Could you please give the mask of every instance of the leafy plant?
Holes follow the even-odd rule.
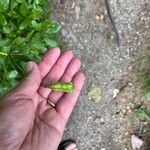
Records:
[[[150,51],[146,52],[142,58],[142,60],[139,65],[138,68],[138,77],[137,79],[139,83],[142,87],[142,92],[143,90],[146,99],[149,100],[150,100],[150,57],[149,52]]]
[[[53,1],[51,0],[0,0],[0,57],[0,97],[7,91],[11,88],[17,85],[21,79],[26,73],[26,62],[31,60],[38,61],[41,57],[44,52],[49,48],[59,46],[63,43],[58,40],[58,35],[60,30],[60,26],[56,22],[52,20],[52,11],[48,5],[48,1],[51,2]]]
[[[139,116],[140,117],[145,120],[148,120],[149,122],[150,118],[150,114],[146,109],[146,108],[142,106],[138,108],[137,109],[136,111]]]

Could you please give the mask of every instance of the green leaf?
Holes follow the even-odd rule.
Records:
[[[11,87],[11,85],[7,82],[3,82],[1,83],[0,84],[0,96],[3,96],[5,92],[7,92]]]
[[[52,39],[45,39],[46,44],[50,47],[52,48],[57,47],[57,41]]]
[[[0,0],[0,12],[3,12],[7,10],[9,6],[9,0]]]
[[[16,47],[22,43],[24,40],[25,42],[25,38],[21,37],[18,37],[13,41],[12,46],[12,50],[15,46]]]
[[[52,34],[57,33],[60,31],[61,27],[61,26],[56,23],[51,23],[50,30],[49,28],[48,33]]]
[[[7,26],[3,26],[3,33],[8,34],[10,34],[12,30],[11,31],[11,27]]]
[[[51,27],[51,22],[48,20],[44,21],[42,24],[42,28],[45,32],[47,30]]]
[[[150,113],[143,107],[141,107],[137,109],[137,114],[141,117],[143,118],[141,119],[150,120]]]
[[[15,49],[20,49],[16,51],[20,51],[20,53],[25,55],[28,56],[31,50],[31,48],[28,42],[26,42],[22,43],[18,48]]]
[[[43,5],[45,5],[47,1],[45,0],[40,0],[40,4]],[[48,1],[49,1],[50,0],[48,0]]]
[[[34,0],[34,2],[36,5],[40,4],[40,0]]]
[[[27,56],[22,54],[13,54],[15,53],[9,55],[12,55],[10,56],[14,58],[17,63],[17,61],[20,62],[28,62],[32,60]]]
[[[33,29],[37,30],[38,31],[42,29],[43,29],[42,26],[42,24],[40,23],[38,23],[34,20],[32,21],[31,22]]]
[[[29,13],[31,13],[29,17],[30,18],[33,20],[35,20],[41,17],[42,15],[42,11],[44,11],[40,8],[36,8],[32,9],[33,10]]]
[[[13,80],[9,80],[9,82],[11,86],[12,87],[16,87],[19,83],[17,79],[11,79]]]
[[[18,6],[18,2],[16,1],[20,1],[18,0],[11,0],[11,5],[10,9],[13,10],[14,9]],[[21,1],[23,0],[20,0]]]
[[[146,93],[144,94],[146,99],[150,101],[150,91],[146,91],[148,92],[144,92]]]
[[[7,79],[15,79],[17,77],[18,73],[16,70],[14,70],[10,71],[7,75]]]
[[[19,27],[19,30],[25,30],[23,29],[27,28],[27,26],[29,26],[31,22],[31,18],[28,18],[23,21],[22,22]]]
[[[19,64],[17,60],[16,62],[16,59],[10,56],[9,57],[9,58],[12,63],[13,68],[16,69],[19,74],[23,77],[25,75],[25,71],[22,67],[20,63]]]
[[[7,24],[6,17],[2,14],[0,14],[0,25],[5,26]]]
[[[0,48],[3,49],[5,49],[3,47],[10,44],[9,42],[11,41],[8,39],[0,39]]]
[[[36,41],[35,41],[32,46],[33,48],[37,50],[38,49],[39,50],[45,48],[45,47],[44,43]]]
[[[21,8],[19,9],[21,14],[25,17],[29,15],[30,11],[29,6],[25,4],[23,4],[19,7]]]
[[[25,0],[15,0],[16,2],[21,3],[25,3]]]

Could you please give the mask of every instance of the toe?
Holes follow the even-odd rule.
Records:
[[[66,150],[78,150],[76,149],[76,145],[77,144],[73,143],[71,144],[64,149]]]

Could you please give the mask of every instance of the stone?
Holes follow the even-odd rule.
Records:
[[[131,138],[131,142],[133,150],[140,150],[142,145],[143,145],[143,141],[140,139],[138,139],[140,138],[134,135],[132,135]]]
[[[101,87],[98,86],[94,84],[93,83],[89,89],[88,96],[89,99],[96,103],[99,103],[101,101],[102,97],[102,91]]]
[[[114,89],[113,92],[113,98],[116,98],[120,91],[118,90],[120,89]]]

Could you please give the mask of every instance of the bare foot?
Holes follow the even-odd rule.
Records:
[[[74,143],[71,144],[64,149],[66,150],[77,150],[77,145]]]

